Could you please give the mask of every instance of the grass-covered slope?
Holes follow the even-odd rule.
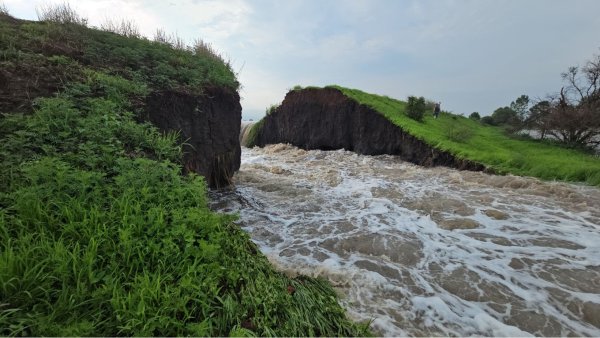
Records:
[[[412,119],[405,114],[406,102],[383,96],[366,93],[362,91],[338,86],[330,86],[341,91],[344,95],[370,107],[382,114],[395,124],[416,137],[439,149],[445,150],[459,157],[481,163],[499,173],[509,173],[517,175],[532,176],[548,180],[559,180],[579,182],[584,182],[591,185],[600,185],[600,159],[580,151],[565,148],[540,141],[511,138],[499,127],[481,125],[478,121],[443,112],[437,120],[430,114],[426,114],[422,123]]]
[[[101,64],[79,53],[76,59],[48,52],[43,46],[57,42],[45,40],[56,30],[80,29],[83,46],[93,46],[107,39],[103,48],[137,54],[143,60],[158,58],[153,48],[170,60],[189,57],[150,43],[90,30],[84,27],[69,27],[48,23],[22,23],[0,14],[0,63],[16,74],[26,74],[23,69],[40,74],[55,74],[64,81],[59,92],[28,102],[34,110],[25,116],[2,108],[0,119],[0,336],[180,336],[272,335],[287,336],[322,335],[362,335],[365,329],[348,321],[330,286],[322,280],[307,278],[290,279],[275,271],[246,234],[233,223],[233,217],[214,213],[207,208],[206,186],[203,178],[194,174],[182,176],[179,164],[183,151],[175,134],[163,134],[150,124],[135,122],[136,108],[152,88],[186,85],[189,90],[200,90],[205,85],[237,85],[235,81],[218,82],[219,75],[201,67],[187,81],[185,68],[169,65],[163,74],[142,67],[148,63],[126,65],[127,56],[118,62]],[[207,79],[200,75],[206,70],[211,74]],[[198,64],[214,62],[199,59]],[[105,52],[98,48],[92,54]]]

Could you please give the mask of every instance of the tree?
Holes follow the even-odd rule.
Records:
[[[535,111],[530,110],[529,119],[535,125],[543,131],[542,135],[550,135],[564,143],[571,146],[596,146],[600,144],[600,55],[596,55],[582,67],[570,67],[567,72],[560,74],[567,85],[562,87],[559,94],[549,98],[547,103],[537,106]]]
[[[538,131],[540,138],[544,139],[548,130],[550,127],[548,117],[550,113],[552,105],[550,101],[546,100],[541,100],[533,105],[529,110],[528,114],[524,122],[526,127],[533,130]]]
[[[476,120],[480,120],[481,118],[480,114],[478,112],[474,112],[469,115],[470,120],[471,119]]]
[[[491,116],[493,120],[495,125],[513,125],[518,119],[518,113],[509,107],[502,107],[497,109],[493,112]]]
[[[522,95],[519,97],[514,101],[510,103],[510,109],[511,109],[517,113],[519,120],[524,121],[528,113],[529,103],[530,101],[528,96],[526,95]]]

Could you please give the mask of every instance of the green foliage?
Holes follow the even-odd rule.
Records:
[[[391,121],[416,137],[441,150],[447,151],[460,158],[464,158],[483,164],[498,173],[511,173],[517,175],[533,176],[548,180],[580,181],[592,185],[600,185],[600,159],[584,152],[556,146],[556,144],[542,141],[518,139],[507,136],[502,128],[483,125],[477,121],[463,117],[450,114],[441,114],[438,120],[426,114],[422,123],[409,118],[405,115],[407,103],[387,97],[363,92],[359,90],[335,86],[329,86],[339,90],[347,96],[378,111]],[[470,137],[459,137],[460,142],[450,139],[446,131],[451,123],[458,123],[473,132]],[[486,120],[487,116],[482,118],[482,123]]]
[[[246,146],[251,148],[257,145],[258,137],[258,136],[262,129],[263,128],[265,119],[263,118],[257,122],[252,126],[250,131],[249,132]]]
[[[53,97],[36,99],[32,115],[7,115],[0,118],[0,309],[0,336],[225,336],[229,335],[290,336],[351,336],[368,334],[368,328],[348,321],[330,285],[319,279],[305,278],[291,279],[275,271],[246,233],[233,223],[234,217],[212,213],[208,207],[204,178],[195,175],[181,176],[181,149],[175,134],[162,135],[153,125],[136,123],[131,109],[148,91],[144,83],[92,70],[83,70],[83,82],[68,84],[65,91]]]
[[[485,116],[481,118],[480,122],[483,124],[494,126],[496,125],[493,117],[489,116]]]
[[[424,97],[409,96],[406,108],[406,113],[408,117],[415,120],[420,122],[423,121],[423,117],[426,109],[426,105]]]
[[[502,107],[497,109],[493,112],[491,116],[494,122],[494,125],[511,125],[518,121],[518,113],[509,107]]]
[[[470,120],[471,119],[476,120],[480,120],[481,118],[480,114],[478,112],[474,112],[469,115]]]
[[[49,7],[41,9],[40,15],[46,21],[38,22],[0,19],[0,56],[7,60],[14,61],[23,54],[30,55],[42,55],[50,58],[65,57],[99,71],[121,76],[127,79],[145,82],[152,89],[173,89],[199,93],[207,86],[222,86],[235,90],[239,90],[239,84],[230,64],[214,51],[210,45],[198,40],[195,45],[189,48],[176,48],[169,44],[154,42],[139,37],[133,24],[128,21],[110,25],[106,29],[116,30],[119,34],[85,27],[85,22],[67,5]]]
[[[265,110],[266,115],[269,115],[276,111],[279,108],[280,104],[272,104]]]

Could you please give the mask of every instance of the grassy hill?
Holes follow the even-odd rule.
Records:
[[[560,180],[578,182],[584,182],[591,185],[600,185],[600,158],[583,152],[536,140],[517,139],[510,137],[499,127],[483,125],[477,121],[461,116],[446,113],[442,113],[438,119],[434,119],[431,114],[427,114],[421,123],[407,117],[405,113],[406,102],[383,96],[366,93],[359,90],[345,88],[338,86],[331,86],[340,90],[347,96],[378,111],[394,123],[418,138],[440,149],[446,150],[457,156],[481,163],[498,173],[537,177],[546,180]]]
[[[371,94],[355,89],[333,85],[326,87],[340,90],[345,96],[374,109],[393,123],[417,138],[438,149],[447,151],[460,158],[483,164],[495,173],[537,177],[546,180],[559,180],[575,182],[584,182],[590,185],[600,186],[600,158],[581,151],[566,148],[550,142],[508,136],[502,128],[482,124],[477,121],[461,116],[443,112],[438,119],[434,119],[431,112],[427,113],[421,123],[406,116],[407,103],[390,97]],[[249,144],[253,144],[258,130],[262,127],[263,119],[255,124],[249,134]],[[303,89],[297,85],[293,90]],[[315,89],[319,87],[305,87]]]
[[[79,23],[37,22],[17,20],[0,11],[0,64],[2,93],[0,114],[0,336],[224,336],[228,335],[293,336],[316,335],[365,335],[367,329],[348,321],[330,285],[322,280],[309,278],[291,279],[275,271],[246,234],[234,223],[235,217],[213,213],[208,209],[205,180],[197,175],[181,175],[182,148],[176,133],[163,134],[150,124],[138,122],[137,116],[143,109],[140,104],[151,90],[174,88],[184,91],[200,92],[208,86],[225,86],[236,90],[239,84],[229,66],[216,55],[192,49],[176,48],[171,44],[90,29]]]

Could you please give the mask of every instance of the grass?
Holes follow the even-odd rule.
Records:
[[[486,126],[466,117],[446,113],[442,113],[438,119],[434,119],[431,114],[426,114],[422,123],[411,119],[405,115],[406,103],[392,98],[366,93],[359,90],[346,88],[338,86],[330,86],[341,91],[345,95],[378,111],[394,123],[418,138],[439,149],[445,150],[459,157],[482,163],[496,172],[503,174],[509,173],[514,175],[531,176],[547,180],[557,180],[581,182],[596,186],[600,186],[600,159],[584,152],[566,148],[540,141],[510,138],[500,127]]]
[[[172,88],[194,92],[210,85],[237,87],[235,76],[223,62],[186,51],[177,51],[163,44],[88,29],[81,25],[16,21],[0,17],[0,69],[10,75],[16,84],[28,71],[40,75],[39,85],[52,95],[40,96],[44,91],[31,92],[21,98],[38,97],[29,103],[34,110],[24,115],[11,111],[4,104],[0,118],[0,336],[304,336],[308,335],[353,336],[369,334],[367,326],[353,323],[347,319],[330,285],[323,280],[305,277],[292,279],[274,270],[250,239],[234,222],[235,216],[218,214],[208,210],[205,179],[193,174],[182,176],[181,160],[182,150],[177,133],[163,134],[150,124],[135,121],[140,104],[151,91]],[[153,71],[162,65],[164,73]],[[60,87],[50,87],[49,83],[60,83]]]
[[[217,86],[238,90],[240,85],[230,65],[208,44],[198,40],[191,46],[183,48],[180,40],[176,47],[169,41],[151,41],[138,35],[133,22],[126,21],[109,25],[105,28],[122,34],[85,27],[85,19],[78,16],[68,6],[58,8],[44,8],[40,17],[46,20],[37,22],[13,19],[6,15],[0,18],[0,65],[12,74],[38,72],[41,68],[38,63],[29,62],[29,59],[44,59],[52,57],[62,57],[70,63],[80,65],[123,77],[129,80],[139,80],[145,82],[151,89],[160,90],[170,89],[195,94],[202,94],[203,89],[209,86]],[[72,67],[66,67],[60,71],[52,73],[54,77],[68,77],[72,72]]]
[[[393,123],[417,138],[436,148],[447,151],[458,157],[483,164],[497,173],[536,177],[546,180],[558,180],[576,182],[583,182],[590,185],[600,186],[600,158],[581,151],[567,148],[549,142],[529,139],[520,139],[508,136],[502,128],[482,124],[475,120],[445,112],[441,113],[438,119],[434,119],[431,112],[425,114],[422,122],[409,118],[406,113],[407,102],[384,96],[371,94],[355,89],[333,85],[327,87],[339,90],[346,96],[379,112]],[[256,135],[263,124],[260,120],[251,131],[251,135]],[[303,87],[297,86],[291,90],[320,89],[319,87]]]

